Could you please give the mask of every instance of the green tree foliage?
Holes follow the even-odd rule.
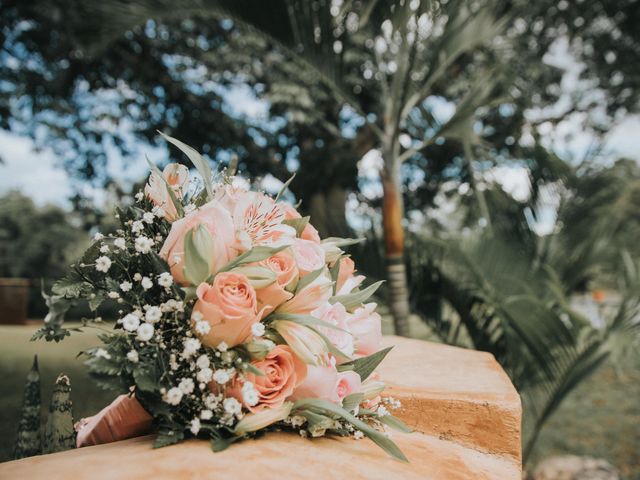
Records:
[[[61,374],[57,379],[54,388],[49,408],[49,413],[44,433],[44,453],[53,453],[67,450],[75,448],[75,431],[73,425],[73,421],[72,404],[70,396],[71,388],[70,382],[68,377]]]
[[[41,404],[40,377],[37,356],[34,356],[34,362],[27,376],[24,393],[22,409],[14,451],[14,459],[18,459],[42,454],[41,424]]]
[[[73,224],[69,214],[59,207],[51,206],[37,207],[31,199],[18,192],[10,192],[0,199],[0,276],[9,277],[24,277],[36,279],[58,277],[62,275],[71,261],[76,258],[86,244],[86,234],[79,228]]]

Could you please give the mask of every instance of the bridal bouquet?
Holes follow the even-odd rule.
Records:
[[[85,297],[94,312],[107,298],[119,304],[119,317],[113,328],[100,335],[103,345],[86,351],[88,372],[103,386],[129,393],[151,417],[156,435],[155,446],[165,446],[189,437],[211,438],[214,451],[226,448],[230,443],[273,429],[294,431],[305,437],[318,437],[330,433],[358,438],[367,436],[397,459],[407,460],[385,431],[386,425],[407,432],[407,427],[389,413],[400,403],[382,394],[384,385],[374,370],[390,349],[381,349],[381,322],[374,303],[365,303],[380,284],[362,288],[364,276],[355,274],[353,261],[341,249],[355,241],[330,237],[321,241],[316,229],[289,204],[241,186],[229,171],[214,176],[207,162],[193,149],[175,139],[164,136],[191,159],[202,178],[189,181],[189,171],[184,165],[170,164],[161,172],[154,166],[144,191],[137,194],[135,204],[116,210],[122,227],[111,235],[96,234],[95,241],[66,277],[56,283],[47,299],[51,310],[36,338],[59,341],[75,329],[66,329],[61,320],[72,301]],[[97,317],[85,320],[85,325],[100,323]]]

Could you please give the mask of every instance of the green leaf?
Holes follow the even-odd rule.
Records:
[[[220,452],[226,450],[233,442],[231,438],[227,437],[212,437],[211,442],[211,447],[213,452]]]
[[[365,238],[359,238],[355,239],[351,238],[327,237],[321,241],[321,244],[326,244],[330,243],[335,245],[336,247],[340,247],[349,246],[361,243],[365,241]]]
[[[409,427],[406,424],[396,417],[392,415],[386,415],[382,416],[377,417],[379,421],[387,425],[395,430],[399,431],[403,433],[411,433],[414,431]]]
[[[338,366],[338,371],[352,370],[359,374],[362,381],[366,380],[382,361],[393,347],[388,347],[366,357],[359,358],[342,364]]]
[[[283,246],[275,247],[257,246],[249,250],[227,264],[220,271],[224,272],[229,271],[245,264],[257,262],[264,260],[285,249],[289,246],[284,244]]]
[[[185,265],[184,270],[185,276],[190,283],[197,286],[208,278],[210,274],[209,263],[201,255],[194,243],[193,236],[193,230],[189,230],[185,236],[184,244],[185,246]]]
[[[294,173],[283,185],[276,196],[274,201],[277,202],[284,193],[289,186],[295,177],[297,175]]]
[[[294,293],[296,294],[300,292],[304,288],[309,285],[321,275],[325,268],[324,266],[309,273],[301,279],[298,282]]]
[[[264,288],[272,284],[276,281],[276,274],[272,270],[254,265],[247,265],[235,268],[232,272],[242,274],[246,276],[251,284],[256,289]]]
[[[55,282],[52,288],[52,294],[60,296],[70,299],[75,299],[80,297],[91,285],[83,279],[81,275],[76,270],[72,269],[65,277]]]
[[[275,311],[270,317],[271,320],[287,320],[304,325],[310,327],[315,327],[320,326],[332,329],[341,331],[346,332],[346,330],[340,328],[335,325],[329,323],[319,319],[310,315],[279,312]]]
[[[347,310],[351,310],[362,305],[367,299],[372,296],[384,281],[379,281],[362,290],[348,294],[330,297],[329,301],[333,304],[338,303],[342,303]]]
[[[406,457],[393,441],[386,437],[383,433],[376,430],[339,406],[327,401],[319,399],[304,399],[296,402],[292,410],[310,410],[317,413],[334,414],[346,420],[362,432],[390,455],[404,462],[408,462]]]
[[[265,376],[265,373],[261,370],[251,363],[245,363],[244,366],[245,371],[246,371],[253,374],[257,376]]]
[[[300,218],[286,219],[281,222],[292,227],[296,230],[296,236],[299,237],[301,236],[304,229],[309,222],[310,218],[309,216],[305,216]]]
[[[184,434],[182,431],[175,429],[176,430],[161,429],[154,440],[153,444],[153,448],[160,448],[172,445],[178,443],[184,439]]]
[[[343,399],[342,406],[346,411],[353,412],[357,408],[362,401],[365,396],[361,393],[354,393],[347,396]]]
[[[207,194],[209,200],[213,199],[214,194],[213,190],[212,181],[213,174],[209,164],[196,150],[180,141],[161,132],[159,132],[166,140],[174,145],[178,148],[188,157],[202,177]]]

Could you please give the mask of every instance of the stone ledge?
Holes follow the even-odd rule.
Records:
[[[520,398],[507,375],[491,354],[394,336],[387,336],[384,344],[396,346],[380,366],[381,376],[388,385],[387,392],[402,401],[403,408],[393,413],[417,431],[457,442],[465,446],[486,453],[508,456],[519,463],[521,459],[521,407]]]

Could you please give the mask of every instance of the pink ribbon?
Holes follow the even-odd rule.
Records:
[[[81,419],[74,427],[77,433],[76,444],[77,448],[108,443],[143,435],[150,433],[152,425],[152,417],[142,406],[134,396],[120,395],[109,405],[93,416]]]

